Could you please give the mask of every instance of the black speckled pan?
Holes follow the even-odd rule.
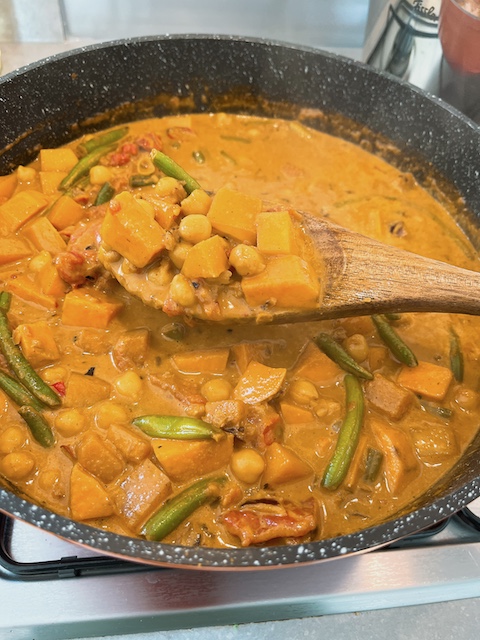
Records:
[[[361,127],[352,128],[344,124],[353,121],[375,133],[379,138],[362,131],[362,140],[401,166],[410,163],[421,182],[429,172],[447,177],[463,197],[474,217],[462,218],[476,241],[476,221],[480,216],[480,129],[459,113],[417,89],[348,60],[312,49],[256,40],[206,36],[178,36],[128,40],[94,46],[52,57],[0,79],[0,175],[33,159],[40,148],[64,143],[81,134],[130,119],[166,114],[178,108],[193,112],[225,109],[279,116],[298,115],[301,109],[320,109],[325,117],[314,118],[313,125],[355,140]],[[119,536],[70,521],[25,501],[7,490],[0,490],[0,510],[55,534],[104,553],[146,563],[197,568],[259,568],[320,561],[374,548],[430,526],[450,515],[480,495],[480,432],[457,465],[432,489],[418,500],[407,514],[358,533],[302,545],[229,550],[180,547]],[[384,143],[388,139],[403,152],[399,156]]]

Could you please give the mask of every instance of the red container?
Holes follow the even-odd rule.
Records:
[[[465,74],[480,74],[480,0],[442,0],[439,21],[439,37],[442,45],[444,57],[451,67],[458,72]]]

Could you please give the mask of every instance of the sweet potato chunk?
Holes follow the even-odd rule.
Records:
[[[244,373],[251,360],[261,361],[265,348],[265,344],[260,344],[243,342],[236,345],[232,345],[231,351],[235,360],[235,363],[240,373]]]
[[[145,459],[150,453],[152,449],[150,442],[144,438],[137,435],[127,428],[117,424],[111,424],[107,431],[107,437],[109,441],[113,443],[120,452],[126,461],[134,463],[138,463]]]
[[[106,490],[98,480],[89,474],[77,463],[72,470],[70,482],[70,509],[71,515],[74,520],[86,520],[111,516],[114,511],[113,506]]]
[[[78,461],[86,470],[103,482],[107,484],[113,481],[123,472],[124,466],[124,461],[114,446],[109,442],[96,433],[89,431],[88,430],[77,445],[76,449],[76,453]]]
[[[409,435],[399,429],[393,428],[385,422],[375,419],[370,419],[370,425],[380,449],[384,456],[383,470],[388,490],[391,494],[396,495],[408,484],[413,481],[420,471],[419,462],[415,454],[412,440]]]
[[[200,278],[216,278],[228,268],[228,260],[227,255],[228,243],[218,235],[215,235],[194,245],[189,250],[182,268],[182,272],[184,276],[191,279]]]
[[[17,185],[17,177],[16,172],[8,175],[0,177],[0,198],[10,198],[13,194]]]
[[[78,158],[72,149],[68,148],[55,148],[51,149],[42,149],[39,153],[41,169],[43,171],[68,172],[78,163]]]
[[[124,493],[124,497],[121,501],[120,508],[121,512],[133,530],[137,530],[155,509],[159,507],[162,502],[164,502],[171,492],[171,483],[167,475],[160,470],[155,464],[148,459],[146,459],[129,474],[126,479],[122,481],[120,485]]]
[[[84,216],[85,212],[82,206],[70,197],[66,195],[62,195],[53,205],[47,215],[48,219],[57,230],[61,231],[67,227],[76,225]]]
[[[331,384],[338,377],[344,374],[343,370],[317,347],[313,342],[309,342],[300,356],[298,363],[294,371],[295,377],[307,379],[316,384],[323,386]]]
[[[403,366],[397,378],[398,384],[425,398],[436,400],[443,400],[447,392],[453,377],[451,370],[445,367],[426,362],[420,361],[416,367]]]
[[[263,271],[256,275],[243,278],[241,284],[243,292],[248,304],[253,307],[265,304],[270,301],[273,305],[283,308],[313,308],[317,306],[319,301],[320,288],[318,279],[312,267],[298,256],[294,255],[286,255],[271,258]]]
[[[255,361],[251,361],[247,367],[243,375],[238,382],[234,390],[234,398],[241,400],[245,403],[254,405],[270,399],[279,392],[285,379],[286,373],[286,368],[272,368]]]
[[[255,244],[256,238],[256,219],[262,208],[262,201],[258,198],[227,188],[221,188],[215,195],[210,206],[207,216],[211,223],[214,230],[221,234],[227,235],[241,242],[246,242],[251,244]]]
[[[59,275],[56,265],[47,262],[40,270],[37,277],[38,283],[43,293],[44,293],[55,298],[59,298],[63,296],[67,288],[67,285]]]
[[[43,193],[33,190],[19,191],[0,207],[0,227],[1,235],[7,235],[17,230],[21,227],[29,220],[41,211],[48,205],[48,201]]]
[[[76,372],[72,372],[69,376],[66,387],[66,394],[64,400],[64,405],[74,407],[87,407],[110,397],[111,391],[111,387],[110,383],[95,376],[89,376]]]
[[[366,383],[365,387],[366,397],[370,405],[388,417],[393,420],[398,420],[404,415],[411,405],[414,397],[412,392],[400,386],[394,382],[377,373],[372,381]]]
[[[19,344],[25,357],[30,361],[32,365],[37,366],[52,362],[58,359],[60,355],[51,327],[44,321],[39,321],[34,323],[19,324],[16,328],[13,334],[15,342]]]
[[[314,416],[309,410],[289,402],[281,402],[280,406],[283,418],[286,423],[293,424],[299,424],[306,423],[310,422],[314,420]]]
[[[276,211],[272,212],[262,212],[257,215],[257,247],[260,252],[265,255],[284,254],[291,254],[296,252],[296,246],[295,231],[289,211]]]
[[[184,373],[205,373],[220,374],[224,372],[226,368],[229,356],[229,348],[219,348],[217,349],[210,349],[179,353],[172,356],[173,363],[178,370]]]
[[[66,243],[50,221],[45,217],[41,217],[36,220],[24,228],[23,235],[39,250],[45,250],[54,255],[66,250]]]
[[[152,443],[155,455],[165,472],[173,481],[182,483],[217,470],[227,464],[233,451],[233,436],[227,435],[219,441],[207,440],[199,440],[185,441],[161,439],[154,439]]]
[[[206,403],[205,406],[206,413],[203,419],[208,423],[219,428],[230,427],[228,426],[238,427],[241,421],[245,417],[246,409],[245,404],[238,400],[223,400],[219,401],[211,401]]]
[[[26,242],[19,238],[0,238],[0,265],[12,263],[22,259],[31,255],[32,251]]]
[[[149,342],[149,331],[145,327],[124,332],[118,339],[112,350],[112,356],[116,366],[122,371],[131,368],[142,366],[146,356]]]
[[[58,188],[61,181],[67,176],[67,172],[51,171],[40,171],[39,174],[42,191],[44,194],[48,196],[57,194],[59,190]]]
[[[165,231],[137,200],[128,192],[122,192],[114,198],[102,224],[101,235],[104,242],[111,248],[119,253],[135,266],[139,268],[143,268],[162,252],[165,247],[164,243]],[[111,207],[113,203],[121,208],[117,211]]]
[[[266,464],[262,482],[272,486],[297,480],[312,474],[312,470],[308,464],[304,461],[292,450],[278,443],[275,442],[266,448],[265,459]]]
[[[94,294],[82,289],[75,289],[65,295],[62,314],[62,321],[64,325],[89,327],[101,329],[105,329],[113,318],[119,313],[123,306],[121,303],[111,302],[107,299],[99,294]]]
[[[48,295],[41,290],[37,281],[33,278],[31,274],[21,274],[8,280],[6,286],[7,290],[23,299],[23,300],[37,304],[48,309],[56,309],[58,303],[55,297],[51,295]]]

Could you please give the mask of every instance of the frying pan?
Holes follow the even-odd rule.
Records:
[[[9,74],[0,80],[0,175],[34,159],[40,148],[60,145],[80,135],[135,118],[165,115],[175,110],[196,111],[228,110],[263,115],[293,117],[319,109],[323,115],[314,118],[313,126],[328,132],[335,132],[385,156],[397,166],[412,170],[420,182],[427,184],[427,176],[447,176],[473,215],[461,213],[459,221],[468,229],[475,244],[480,217],[480,129],[457,111],[407,84],[355,62],[314,49],[255,39],[191,35],[140,38],[95,45],[52,57]],[[198,568],[251,569],[317,562],[373,549],[430,526],[461,509],[480,494],[480,431],[459,462],[433,487],[398,517],[360,532],[308,544],[228,550],[184,547],[130,538],[100,530],[68,520],[22,499],[7,489],[0,489],[0,510],[68,540],[125,559],[152,564]]]

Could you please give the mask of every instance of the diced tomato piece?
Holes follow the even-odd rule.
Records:
[[[51,385],[61,397],[65,396],[66,390],[66,386],[64,382],[62,380]]]

